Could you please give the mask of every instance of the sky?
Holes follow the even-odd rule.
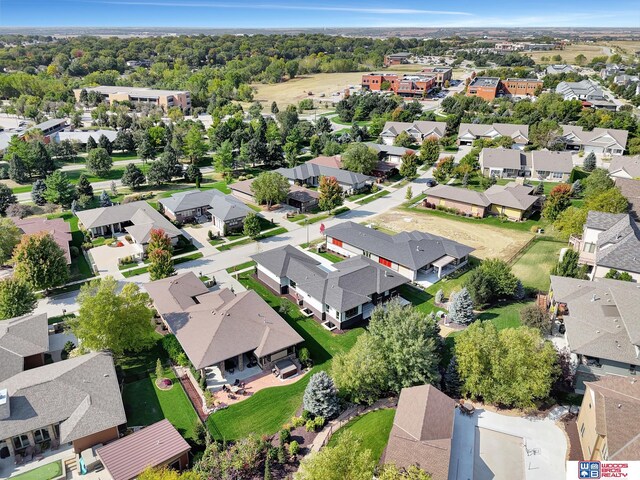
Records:
[[[429,2],[422,0],[407,1],[351,0],[103,0],[0,0],[0,27],[19,26],[114,26],[246,28],[363,27],[482,27],[486,26],[505,27],[640,27],[640,0],[546,0],[524,1],[502,0],[468,0]]]

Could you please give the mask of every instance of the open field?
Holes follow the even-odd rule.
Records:
[[[576,56],[582,53],[587,59],[587,61],[591,61],[594,57],[607,55],[602,45],[592,44],[573,44],[566,46],[565,50],[538,51],[532,52],[525,52],[524,54],[532,58],[538,64],[545,64],[561,63],[565,62],[569,63],[573,63]],[[562,62],[555,62],[550,59],[555,55],[560,55],[562,58]],[[549,60],[542,61],[542,57],[548,58]]]
[[[458,241],[476,249],[472,255],[481,259],[496,257],[507,260],[513,256],[534,236],[530,233],[500,228],[477,223],[472,229],[466,223],[453,219],[449,219],[436,216],[405,211],[394,210],[378,216],[374,218],[372,223],[383,225],[387,228],[397,232],[415,230],[424,231]]]
[[[521,256],[519,256],[512,266],[512,271],[522,282],[524,286],[533,289],[546,292],[549,288],[550,284],[550,279],[549,274],[554,265],[558,262],[560,249],[567,246],[565,242],[552,241],[548,240],[535,241]]]
[[[634,52],[639,51],[640,49],[640,41],[610,41],[605,43],[614,49],[613,53],[619,54],[624,57],[627,57],[631,59],[634,57]]]

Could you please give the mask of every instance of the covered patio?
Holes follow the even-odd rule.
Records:
[[[239,364],[243,365],[242,369],[238,368],[238,363],[235,368],[224,368],[223,363],[204,368],[207,388],[212,393],[222,389],[223,385],[233,385],[237,382],[242,382],[263,372],[262,368],[251,358],[247,354],[243,354],[242,363]],[[248,367],[255,362],[255,366]]]
[[[19,475],[43,466],[57,461],[61,461],[64,469],[65,461],[71,460],[75,462],[75,456],[72,445],[67,444],[54,449],[48,449],[42,452],[28,461],[23,459],[16,464],[16,458],[13,454],[5,458],[0,458],[0,478],[8,478]]]

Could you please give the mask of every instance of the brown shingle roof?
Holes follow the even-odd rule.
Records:
[[[115,441],[97,450],[97,455],[114,480],[130,480],[136,477],[147,468],[165,465],[169,462],[179,457],[190,450],[190,446],[168,420],[164,419],[132,434]]]
[[[44,232],[51,234],[57,244],[61,247],[65,254],[67,264],[71,264],[70,247],[69,243],[72,239],[69,224],[61,218],[53,219],[49,219],[42,217],[30,217],[28,218],[11,218],[14,223],[24,234],[29,235]]]
[[[403,389],[400,395],[396,414],[384,458],[384,463],[393,463],[402,468],[406,468],[415,464],[432,475],[433,480],[447,480],[448,476],[451,447],[455,414],[455,402],[430,384]]]

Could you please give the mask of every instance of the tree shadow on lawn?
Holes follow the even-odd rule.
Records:
[[[130,383],[125,383],[123,391],[123,401],[127,418],[127,422],[129,426],[146,426],[161,420],[165,418],[155,389],[151,377]]]

